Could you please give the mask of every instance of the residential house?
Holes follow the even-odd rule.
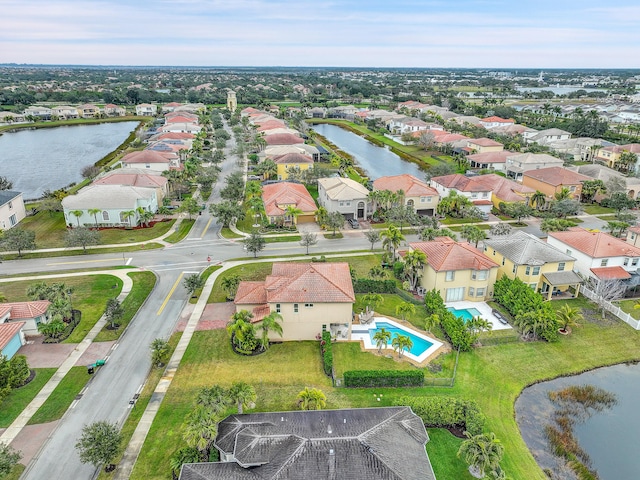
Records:
[[[0,190],[0,230],[7,230],[13,227],[26,217],[26,211],[22,192],[6,190]]]
[[[638,226],[632,226],[628,228],[627,234],[626,241],[632,245],[640,248],[640,227]]]
[[[439,193],[425,182],[409,174],[402,174],[400,175],[380,177],[373,182],[373,186],[374,190],[388,190],[394,192],[402,191],[405,205],[412,207],[417,214],[432,216],[436,213],[437,206],[440,198]]]
[[[318,203],[325,208],[330,213],[335,212],[339,212],[347,219],[353,218],[360,219],[367,219],[372,213],[368,198],[369,190],[361,184],[349,178],[335,177],[318,179]]]
[[[584,278],[591,278],[596,280],[607,279],[621,280],[630,285],[637,285],[640,281],[640,276],[637,272],[640,267],[640,248],[603,232],[593,232],[575,226],[567,231],[549,232],[547,242],[551,245],[576,259],[575,268]]]
[[[199,124],[199,119],[197,115],[186,113],[188,112],[173,112],[165,115],[165,124],[175,124],[179,123],[194,124]]]
[[[266,144],[270,146],[279,145],[288,145],[303,144],[304,140],[300,137],[295,134],[289,133],[281,133],[265,136],[265,140]]]
[[[515,123],[515,119],[506,119],[496,116],[492,116],[490,117],[484,118],[479,121],[479,125],[487,129],[492,129],[498,127],[513,125]]]
[[[492,193],[491,186],[484,182],[479,182],[475,180],[478,177],[467,177],[461,174],[453,174],[449,175],[430,178],[430,185],[437,191],[441,198],[447,197],[451,191],[455,192],[470,199],[476,207],[486,214],[490,213],[492,206]]]
[[[155,188],[134,187],[127,185],[99,185],[93,184],[82,189],[76,194],[63,198],[62,203],[66,224],[73,227],[85,225],[92,227],[96,225],[108,227],[137,226],[140,220],[139,209],[154,213],[158,211],[158,202]],[[89,213],[89,210],[97,210],[101,212],[96,214]],[[71,212],[83,212],[79,217]]]
[[[440,237],[433,241],[409,243],[410,250],[421,251],[427,255],[427,262],[423,269],[423,274],[420,280],[420,285],[425,291],[437,290],[446,302],[464,301],[485,301],[493,297],[493,287],[496,280],[499,265],[467,242],[456,242],[448,237]]]
[[[507,157],[506,166],[506,171],[507,177],[511,178],[517,181],[522,181],[524,172],[532,170],[550,167],[562,167],[564,163],[562,159],[546,154],[520,153]]]
[[[429,130],[429,124],[419,119],[412,117],[404,117],[397,119],[392,119],[388,126],[389,129],[392,133],[401,135],[405,133],[410,133]]]
[[[0,123],[5,124],[21,123],[26,121],[25,119],[25,115],[20,113],[16,113],[7,111],[0,111]]]
[[[434,136],[433,145],[437,148],[442,149],[446,147],[450,147],[452,151],[455,147],[462,148],[467,146],[467,141],[470,139],[464,135],[455,133],[450,133],[445,131],[431,130],[430,131]]]
[[[93,181],[93,185],[127,185],[136,187],[151,188],[155,188],[158,205],[162,205],[162,201],[168,194],[168,179],[161,174],[161,172],[151,170],[131,168],[125,169],[116,169],[105,173]]]
[[[347,105],[343,106],[340,106],[328,109],[327,116],[331,118],[339,118],[346,119],[352,121],[355,115],[359,110],[358,108],[352,105]]]
[[[77,107],[78,116],[81,118],[96,118],[100,113],[100,108],[95,105],[91,104],[84,104]]]
[[[124,156],[121,160],[122,168],[141,168],[153,170],[161,172],[168,170],[181,168],[179,158],[175,153],[160,152],[147,149],[147,150],[132,152]]]
[[[23,114],[26,120],[30,120],[30,117],[36,117],[41,120],[50,120],[52,115],[52,111],[50,108],[41,106],[30,106],[24,110]]]
[[[158,107],[154,104],[150,104],[144,103],[146,104],[142,104],[136,105],[136,115],[139,116],[156,116]]]
[[[589,164],[574,167],[570,167],[578,172],[591,178],[602,180],[605,184],[612,179],[620,179],[620,181],[626,185],[626,192],[629,197],[635,199],[640,199],[640,178],[634,177],[628,177],[617,171],[600,164]],[[603,194],[599,194],[595,197],[598,202],[607,195]]]
[[[552,128],[534,132],[528,131],[523,133],[523,137],[528,144],[532,143],[536,143],[542,145],[546,145],[552,142],[562,140],[567,140],[571,138],[571,133],[557,128]]]
[[[554,294],[569,292],[574,296],[578,294],[582,278],[573,271],[575,258],[563,252],[534,236],[522,231],[518,230],[506,237],[496,237],[484,241],[484,254],[499,264],[498,279],[505,275],[511,279],[517,278],[544,295],[550,300]]]
[[[306,114],[307,118],[325,118],[327,115],[327,108],[323,107],[314,107],[306,110]]]
[[[476,116],[462,115],[450,119],[459,125],[464,126],[468,124],[476,126],[480,126],[482,119]]]
[[[220,423],[214,444],[220,454],[220,462],[183,464],[179,480],[260,480],[356,479],[379,480],[436,480],[425,446],[429,439],[422,420],[412,412],[409,406],[393,407],[255,413],[229,416]]]
[[[632,144],[619,145],[602,147],[597,151],[595,160],[599,162],[604,163],[611,168],[615,168],[616,163],[620,160],[623,152],[631,152],[637,155],[640,154],[640,144],[636,143],[630,143]],[[634,171],[638,165],[632,165],[629,171]]]
[[[493,151],[468,155],[467,159],[469,160],[472,169],[486,169],[504,172],[506,169],[506,162],[508,157],[514,154],[514,152],[503,150],[501,151]]]
[[[272,273],[266,277],[265,281],[241,281],[234,300],[236,311],[247,310],[253,314],[252,323],[258,323],[271,312],[276,312],[282,316],[282,337],[271,331],[270,338],[288,341],[313,340],[323,331],[340,332],[340,337],[349,338],[355,297],[348,263],[282,263],[278,262],[273,264]]]
[[[477,153],[494,152],[502,151],[504,148],[503,144],[488,138],[480,138],[476,139],[468,139],[466,148],[463,148],[463,152],[468,155],[469,154]]]
[[[528,132],[538,132],[535,129],[518,124],[512,124],[491,128],[491,132],[496,134],[500,134],[512,136],[521,135]]]
[[[267,146],[259,155],[265,158],[272,158],[276,156],[283,155],[290,153],[297,153],[311,156],[315,162],[320,161],[320,151],[318,147],[302,143],[298,143],[293,145],[275,145]]]
[[[312,167],[314,162],[312,157],[298,153],[287,153],[287,154],[271,157],[277,167],[277,175],[278,180],[285,180],[289,178],[289,172],[293,169],[301,172],[307,170]]]
[[[262,195],[266,216],[271,224],[285,223],[309,223],[315,221],[315,213],[317,209],[316,203],[303,184],[284,182],[280,183],[270,184],[263,186]],[[295,218],[291,218],[287,213],[287,207],[295,207],[303,212]]]
[[[113,104],[106,104],[103,109],[104,114],[110,117],[113,117],[126,116],[126,109],[123,107]]]
[[[581,197],[583,182],[592,179],[590,177],[562,167],[550,167],[541,169],[525,171],[523,175],[522,184],[545,194],[547,198],[552,199],[565,188],[569,190],[571,198],[579,201]]]
[[[179,132],[197,134],[204,128],[196,123],[191,123],[187,122],[185,123],[179,122],[177,123],[168,123],[158,128],[158,132]]]
[[[162,110],[161,110],[163,114],[166,113],[172,112],[178,107],[182,106],[182,104],[177,102],[172,102],[165,104],[162,106]]]
[[[206,112],[206,106],[202,103],[188,103],[175,107],[174,112],[185,112],[195,114],[200,114]]]
[[[16,322],[14,323],[0,323],[0,355],[6,357],[6,359],[10,360],[26,342],[23,331],[24,322]],[[0,306],[0,316],[2,315],[1,304]]]
[[[42,323],[48,323],[50,319],[48,311],[51,302],[47,300],[35,300],[37,301],[13,302],[0,303],[0,324],[11,323],[17,322],[22,324],[21,330],[26,335],[39,335],[38,326]]]
[[[62,105],[60,106],[52,108],[52,116],[56,116],[60,119],[73,119],[78,118],[79,114],[77,107]]]

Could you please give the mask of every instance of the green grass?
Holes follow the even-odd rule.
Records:
[[[97,254],[116,253],[126,253],[136,251],[142,251],[163,248],[164,246],[158,243],[152,242],[133,246],[94,248],[88,249],[85,251],[78,249],[62,250],[50,252],[37,251],[32,253],[23,253],[20,257],[16,254],[3,254],[1,259],[5,260],[28,259],[48,258],[67,256],[73,256]]]
[[[108,330],[109,323],[100,331],[94,340],[96,342],[117,340],[122,334],[125,331],[126,327],[133,318],[152,291],[155,285],[156,277],[152,272],[132,272],[127,274],[133,281],[133,285],[131,291],[123,301],[122,306],[124,310],[124,316],[119,320],[120,326],[117,330]]]
[[[17,463],[13,468],[10,473],[3,477],[3,480],[19,480],[19,479],[26,468],[27,467],[20,463]]]
[[[201,276],[205,284],[212,273],[218,270],[223,267],[220,265],[214,265],[216,266],[211,266],[206,269]],[[189,299],[189,303],[193,304],[197,303],[198,299],[202,292],[203,288],[198,288]]]
[[[636,304],[637,300],[620,300],[622,301],[613,302],[617,305],[625,312],[630,314],[636,320],[640,319],[640,309],[636,309],[634,308]]]
[[[54,368],[39,368],[35,369],[36,375],[30,383],[20,388],[12,390],[0,403],[0,428],[5,428],[9,426],[35,397],[37,394],[58,369]]]
[[[85,367],[77,366],[71,369],[54,390],[50,396],[29,421],[27,425],[32,425],[49,422],[60,419],[69,407],[77,395],[84,387],[90,378]]]
[[[176,231],[164,239],[167,243],[176,243],[184,239],[189,233],[195,222],[195,220],[183,219]]]
[[[408,370],[417,368],[408,362],[402,361],[398,361],[394,351],[393,353],[389,344],[388,350],[384,350],[382,355],[362,350],[360,343],[356,342],[338,342],[333,344],[333,352],[336,378],[343,378],[346,370]],[[393,358],[387,358],[384,354],[392,354]]]
[[[336,232],[336,233],[334,236],[333,233],[326,233],[323,235],[325,239],[329,239],[331,240],[335,239],[339,239],[343,238],[343,234],[340,232]]]
[[[426,448],[436,477],[441,479],[472,480],[473,476],[468,471],[465,461],[450,453],[457,452],[463,440],[452,435],[448,430],[439,428],[429,428],[427,430],[430,440]]]
[[[596,215],[596,217],[602,220],[607,221],[611,221],[616,220],[616,218],[615,214],[603,214],[601,215]],[[575,218],[571,218],[572,221],[576,221],[576,219]]]
[[[583,206],[583,209],[585,213],[593,215],[602,214],[614,214],[615,210],[611,208],[600,206],[602,205],[595,204],[593,205],[587,205]]]
[[[227,227],[223,227],[221,230],[221,234],[223,238],[230,239],[243,238],[243,236],[239,234],[237,234]]]
[[[266,243],[275,243],[294,242],[298,242],[302,239],[300,235],[290,235],[288,236],[279,236],[271,237],[265,236],[264,239]]]

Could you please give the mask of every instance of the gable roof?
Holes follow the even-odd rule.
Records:
[[[436,272],[458,270],[489,270],[492,268],[497,268],[498,264],[476,249],[470,244],[466,242],[456,242],[448,237],[441,237],[433,241],[408,243],[413,250],[419,250],[423,252],[427,255],[427,262]]]
[[[529,177],[554,186],[565,185],[578,185],[587,180],[591,180],[591,178],[574,171],[561,167],[548,167],[540,169],[526,171],[523,175],[525,177]]]
[[[496,116],[492,116],[481,119],[480,122],[487,123],[504,123],[506,124],[515,123],[514,119],[506,119]]]
[[[369,193],[369,190],[361,184],[350,178],[336,177],[332,177],[328,178],[322,178],[318,179],[318,184],[323,188],[327,195],[332,200],[349,200],[367,198]]]
[[[317,208],[315,202],[307,190],[304,185],[290,182],[280,182],[263,186],[262,197],[265,208],[265,211],[268,216],[275,216],[284,215],[285,209],[280,207],[280,205],[294,205],[305,213],[315,212]]]
[[[9,323],[4,323],[0,324],[0,350],[6,347],[9,343],[22,328],[25,324],[25,322],[11,322]]]
[[[157,188],[162,188],[168,183],[168,179],[160,175],[154,175],[145,173],[133,172],[127,171],[131,169],[120,169],[108,172],[101,178],[94,180],[93,184],[100,185],[126,185],[138,187]]]
[[[620,266],[612,266],[610,267],[598,267],[590,268],[590,271],[598,278],[602,280],[623,280],[631,278],[631,274],[625,270]]]
[[[21,319],[28,319],[35,318],[46,313],[51,302],[47,300],[35,300],[37,301],[15,302],[7,302],[0,304],[0,307],[9,308],[10,310],[10,314],[9,318],[12,320]]]
[[[468,142],[469,145],[475,145],[483,147],[503,146],[503,144],[494,140],[487,138],[482,137],[484,138],[469,139]]]
[[[394,192],[401,190],[404,192],[406,197],[425,196],[437,196],[438,192],[433,188],[429,186],[426,182],[420,180],[414,176],[407,174],[402,174],[400,175],[380,177],[373,182],[374,190],[389,190]]]
[[[65,209],[71,209],[86,210],[90,208],[117,209],[125,208],[130,209],[136,209],[136,202],[140,199],[151,199],[155,194],[155,188],[138,187],[127,185],[110,185],[92,184],[80,190],[77,194],[68,196],[63,198],[62,204]]]
[[[275,156],[271,159],[277,164],[312,164],[314,159],[310,156],[299,153],[293,152]]]
[[[549,232],[548,236],[572,247],[590,257],[598,258],[624,256],[631,257],[640,257],[640,248],[634,246],[620,239],[603,232],[593,232],[578,227],[574,227],[566,231],[553,232]]]
[[[489,152],[478,153],[472,154],[467,156],[468,159],[477,163],[506,163],[507,157],[514,154],[513,152],[506,150]]]
[[[0,206],[1,206],[9,202],[14,200],[23,194],[22,193],[22,192],[6,190],[0,190]]]
[[[237,461],[183,465],[180,480],[305,480],[311,478],[335,480],[365,479],[370,480],[436,480],[424,446],[429,439],[422,421],[407,407],[385,407],[381,408],[275,412],[233,415],[220,422],[215,444],[222,452],[232,455]]]
[[[291,133],[276,133],[278,134],[269,135],[264,137],[267,145],[287,145],[300,144],[305,142],[301,137]]]
[[[173,153],[163,153],[156,151],[148,149],[130,153],[124,156],[121,160],[122,164],[147,163],[159,163],[166,164],[170,163],[171,159],[175,159],[178,157]]]
[[[552,262],[566,262],[575,260],[574,258],[562,252],[531,234],[519,230],[504,238],[497,238],[489,239],[484,241],[485,245],[491,247],[516,264],[537,266]]]
[[[460,192],[486,192],[491,191],[500,199],[506,201],[521,201],[525,195],[534,194],[536,190],[495,174],[489,174],[471,177],[467,177],[461,174],[452,174],[439,177],[434,177],[430,180],[446,188],[454,189]]]

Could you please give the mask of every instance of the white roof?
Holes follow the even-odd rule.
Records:
[[[85,210],[91,208],[114,209],[128,209],[135,208],[136,204],[139,199],[151,199],[155,194],[155,188],[137,187],[122,185],[91,185],[82,189],[75,195],[69,195],[62,200],[63,207],[68,210],[72,209]]]
[[[349,178],[335,177],[323,178],[318,179],[318,183],[326,192],[328,197],[332,200],[349,200],[365,198],[369,195],[369,190],[361,184]]]

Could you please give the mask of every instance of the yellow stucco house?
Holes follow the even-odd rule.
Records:
[[[288,154],[274,156],[272,159],[277,167],[277,176],[278,180],[285,180],[289,178],[289,172],[292,168],[302,172],[312,167],[314,162],[311,156],[298,153],[286,153]]]
[[[503,238],[496,238],[485,240],[484,254],[499,265],[498,278],[504,275],[511,279],[517,278],[527,284],[533,289],[545,295],[547,299],[551,299],[555,295],[577,295],[583,278],[573,271],[575,258],[559,250],[534,236],[522,231],[518,231]]]
[[[620,160],[622,153],[626,151],[631,153],[640,154],[640,144],[632,143],[633,144],[605,146],[598,149],[595,155],[595,159],[597,162],[604,163],[610,168],[615,168],[616,163]]]
[[[410,250],[418,250],[424,252],[427,256],[427,260],[420,283],[425,290],[437,290],[446,302],[465,301],[485,301],[493,297],[493,286],[497,278],[498,264],[467,242],[456,242],[448,237],[440,237],[433,241],[409,243]]]

